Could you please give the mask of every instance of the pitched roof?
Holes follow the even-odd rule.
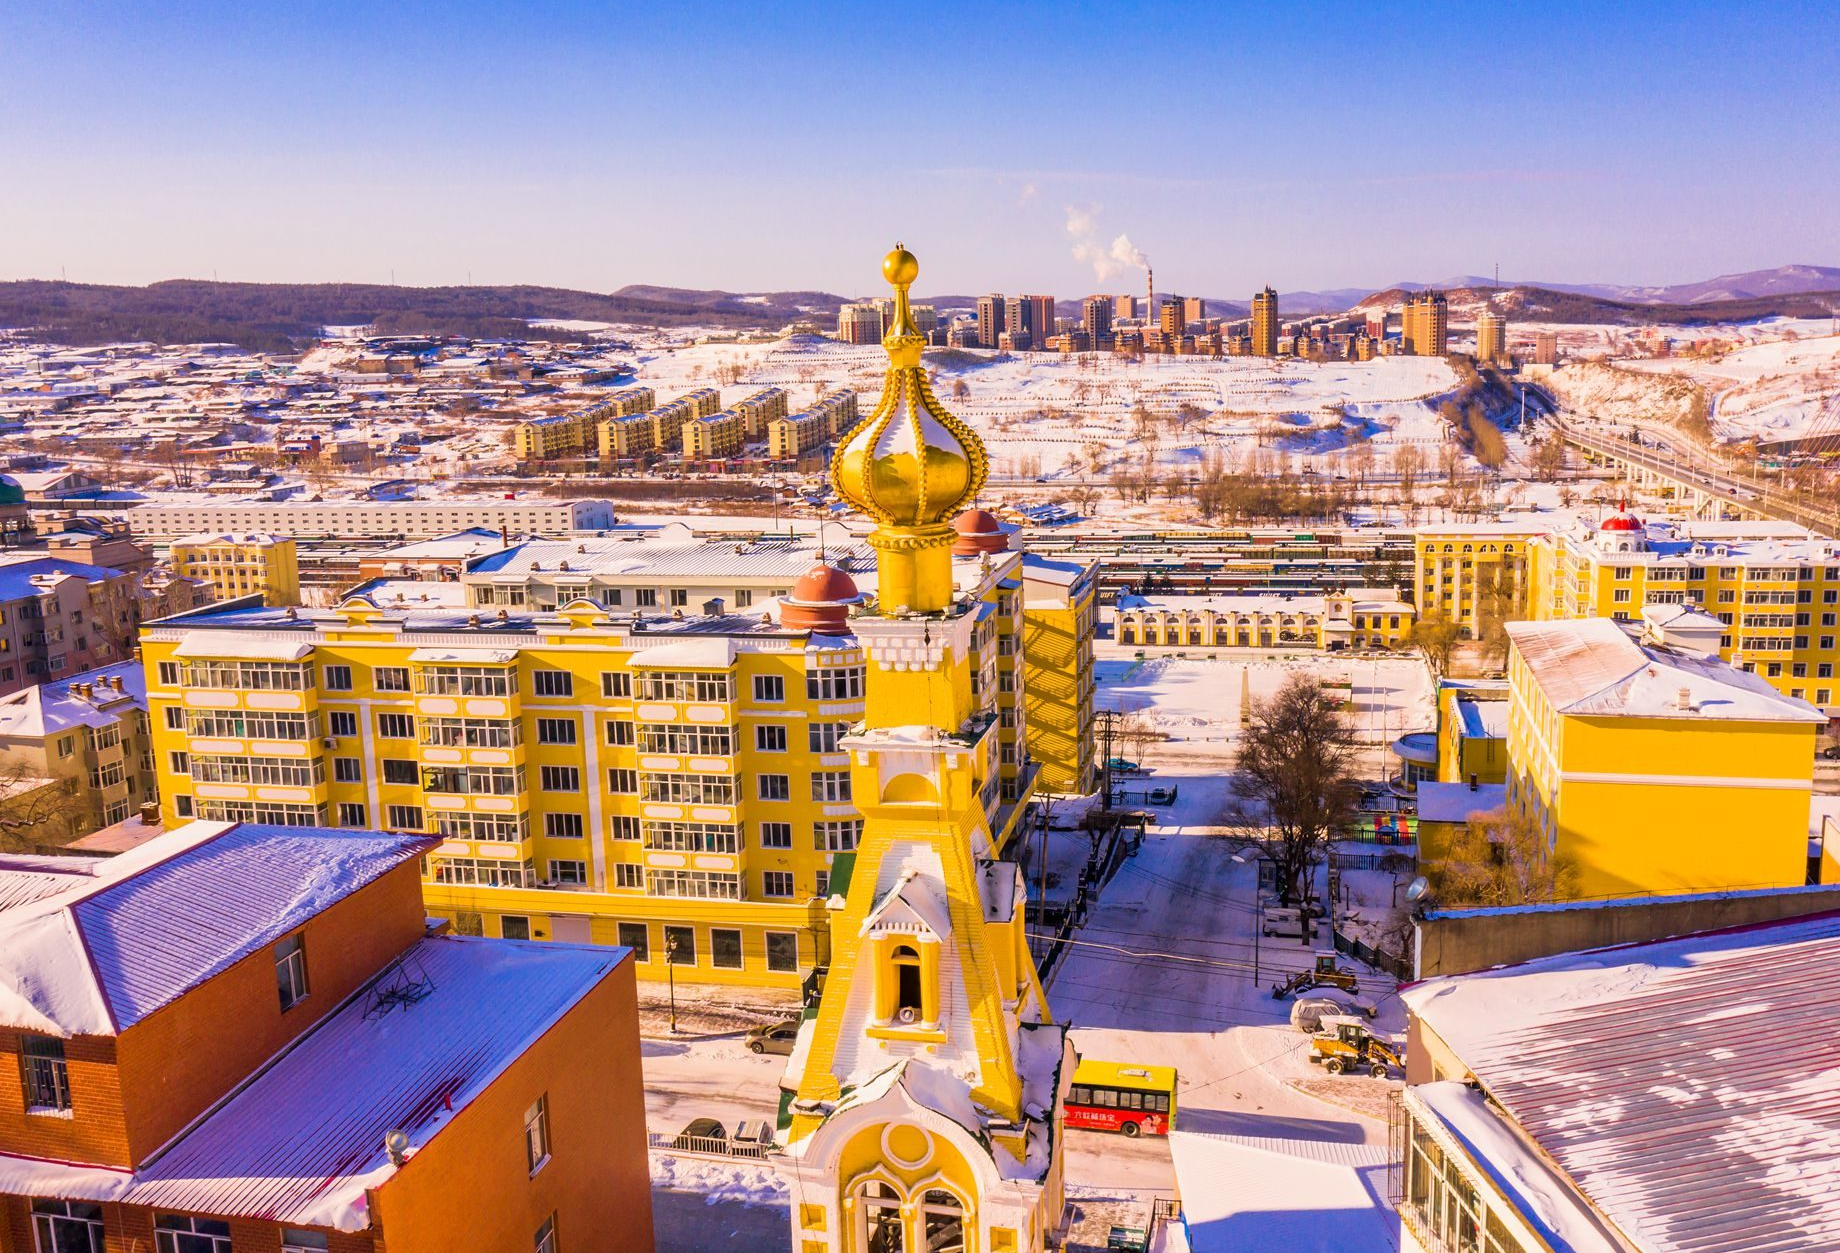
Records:
[[[442,937],[421,941],[373,983],[372,988],[412,979],[426,995],[381,1012],[367,988],[301,1037],[136,1174],[0,1155],[0,1190],[22,1195],[78,1198],[352,1231],[370,1226],[367,1190],[382,1185],[400,1169],[389,1162],[382,1138],[392,1128],[407,1133],[409,1161],[631,953],[626,948]]]
[[[1659,644],[1639,642],[1613,619],[1586,619],[1506,624],[1513,646],[1528,667],[1543,694],[1558,713],[1579,716],[1618,716],[1824,723],[1826,716],[1804,701],[1782,695],[1756,674],[1738,669],[1716,657],[1709,657]],[[1687,692],[1687,707],[1681,707],[1680,695]]]
[[[1662,1253],[1781,1253],[1840,1245],[1840,1072],[1824,1048],[1834,1026],[1832,990],[1840,980],[1840,912],[1661,941],[1559,955],[1504,968],[1424,981],[1401,990],[1409,1008],[1455,1051],[1489,1095],[1608,1219],[1643,1248]]]
[[[278,939],[313,916],[439,842],[432,837],[370,831],[199,822],[187,825],[106,862],[70,889],[0,913],[0,1025],[64,1035],[114,1034],[133,1025],[233,963]]]

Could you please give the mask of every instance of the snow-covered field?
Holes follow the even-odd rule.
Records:
[[[1368,438],[1381,447],[1408,441],[1434,448],[1445,438],[1434,408],[1454,385],[1454,374],[1442,360],[1393,356],[1365,363],[1153,356],[1136,363],[1110,354],[1005,354],[956,350],[940,356],[935,389],[946,406],[977,429],[989,448],[997,474],[1100,473],[1124,457],[1138,462],[1147,455],[1168,469],[1196,465],[1210,451],[1236,455],[1258,446],[1290,453],[1334,454]],[[719,382],[726,402],[757,386],[785,386],[796,409],[831,387],[853,387],[870,404],[879,392],[888,358],[880,346],[850,346],[808,336],[761,344],[711,343],[638,351],[639,381],[666,397]]]

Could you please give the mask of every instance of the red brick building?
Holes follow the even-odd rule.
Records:
[[[0,856],[0,1233],[0,1253],[371,1253],[483,1249],[563,1253],[606,1248],[651,1249],[650,1209],[632,960],[628,949],[468,939],[430,933],[422,904],[417,862],[437,841],[409,834],[197,822],[111,860]]]

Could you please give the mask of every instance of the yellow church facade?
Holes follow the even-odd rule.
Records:
[[[879,551],[881,597],[850,624],[876,674],[862,723],[844,741],[865,829],[845,883],[831,896],[833,958],[821,999],[805,1019],[783,1078],[782,1150],[770,1159],[789,1186],[791,1247],[801,1253],[918,1253],[922,1250],[1038,1251],[1056,1239],[1062,1210],[1062,1111],[1075,1060],[1063,1026],[1053,1023],[1026,944],[1024,883],[1015,864],[1004,859],[978,795],[992,765],[989,716],[961,661],[975,650],[978,611],[953,595],[947,515],[980,487],[988,470],[978,439],[940,406],[927,387],[906,297],[918,265],[899,247],[883,266],[897,293],[888,382],[879,405],[837,453],[832,472],[842,495],[879,523],[869,542]]]

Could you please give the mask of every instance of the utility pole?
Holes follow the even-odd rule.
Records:
[[[671,1034],[678,1034],[678,1028],[675,1003],[674,984],[674,969],[677,944],[675,936],[666,936],[667,971],[670,1007],[669,1014],[669,1029]]]
[[[1117,711],[1107,709],[1097,711],[1102,755],[1102,812],[1109,812],[1111,808],[1113,776],[1114,740]]]

